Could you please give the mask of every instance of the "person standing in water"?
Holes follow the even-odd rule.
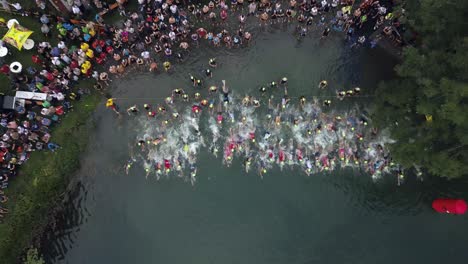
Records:
[[[223,102],[226,104],[230,103],[229,102],[229,89],[226,85],[226,81],[224,80],[222,80],[222,86],[223,98]]]
[[[111,97],[110,99],[108,99],[106,103],[106,107],[107,107],[113,110],[116,114],[120,116],[120,112],[118,111],[118,107],[115,103]]]

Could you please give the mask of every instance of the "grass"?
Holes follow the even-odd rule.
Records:
[[[88,144],[90,125],[89,118],[103,97],[94,91],[91,95],[85,96],[79,101],[74,103],[74,110],[66,114],[60,124],[52,129],[52,141],[60,145],[61,149],[54,152],[41,151],[32,153],[30,158],[19,170],[18,176],[11,180],[8,188],[5,192],[9,199],[7,206],[9,213],[4,218],[0,226],[0,264],[5,264],[19,263],[21,256],[30,245],[34,237],[39,234],[48,223],[50,210],[59,202],[62,195],[66,190],[70,178],[80,165],[80,156]],[[42,41],[48,41],[54,46],[57,42],[58,33],[54,25],[50,27],[50,37],[46,38],[41,32],[39,18],[35,17],[24,17],[0,11],[0,16],[7,21],[12,18],[17,19],[21,25],[34,31],[30,38],[34,40],[36,44]],[[23,69],[34,65],[30,57],[36,53],[34,48],[30,51],[24,50],[20,51],[13,47],[8,45],[10,54],[0,59],[3,64],[9,64],[14,61],[18,61],[23,64]],[[10,85],[10,79],[1,73],[0,78],[0,93],[15,94]],[[112,12],[104,17],[107,23],[115,23],[121,19],[117,12]],[[36,7],[33,0],[17,0],[25,9]],[[82,80],[78,86],[90,88],[92,84],[92,80]],[[0,34],[3,35],[9,30],[5,27],[0,29]]]
[[[30,244],[33,238],[47,224],[49,211],[55,204],[66,189],[70,176],[79,168],[80,156],[82,152],[86,147],[89,139],[88,134],[90,129],[89,118],[102,98],[99,94],[94,93],[85,97],[74,104],[74,110],[66,115],[60,124],[52,132],[52,139],[62,147],[57,152],[34,152],[26,163],[21,168],[17,177],[11,181],[6,193],[11,202],[7,203],[10,213],[5,217],[4,221],[0,226],[0,263],[17,263],[19,257]]]

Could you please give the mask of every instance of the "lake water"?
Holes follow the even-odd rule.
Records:
[[[398,187],[394,176],[388,176],[374,183],[369,175],[357,170],[340,170],[308,177],[297,171],[271,171],[262,179],[254,174],[245,174],[238,160],[229,169],[208,153],[202,152],[199,157],[197,182],[194,186],[180,178],[162,179],[146,179],[142,166],[134,166],[127,176],[122,168],[129,156],[129,145],[134,144],[139,127],[135,121],[127,118],[118,120],[113,113],[105,108],[103,103],[95,114],[96,130],[92,133],[89,150],[83,155],[82,166],[76,177],[77,184],[61,212],[57,216],[57,225],[44,234],[42,251],[48,263],[110,263],[114,264],[133,263],[204,263],[257,263],[360,263],[464,263],[468,255],[468,220],[466,216],[457,217],[435,214],[430,207],[431,201],[438,196],[467,197],[467,183],[449,183],[436,179],[427,179],[423,182],[411,179]],[[320,41],[317,36],[308,37],[299,43],[288,30],[270,28],[255,32],[254,43],[243,49],[220,50],[203,46],[182,63],[174,65],[174,71],[169,74],[132,73],[121,79],[114,80],[110,91],[122,108],[137,104],[160,102],[173,88],[182,87],[192,92],[188,79],[190,73],[200,76],[210,57],[216,57],[219,65],[211,82],[218,82],[224,78],[233,90],[240,93],[256,92],[260,85],[287,75],[289,82],[289,95],[319,96],[334,95],[334,89],[319,91],[316,86],[320,80],[327,79],[332,87],[350,88],[359,85],[365,95],[374,88],[379,79],[389,78],[394,61],[380,50],[349,49],[338,36]],[[356,103],[366,106],[373,98],[361,98],[341,103],[333,102],[334,107],[348,109]]]

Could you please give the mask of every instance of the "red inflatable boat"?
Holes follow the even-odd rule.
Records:
[[[440,213],[455,214],[459,215],[464,214],[467,210],[467,204],[464,200],[460,199],[447,199],[441,198],[433,201],[432,206],[434,210]]]

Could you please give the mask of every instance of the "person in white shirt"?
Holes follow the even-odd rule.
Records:
[[[144,51],[141,53],[141,57],[146,60],[150,58],[150,53],[148,51]]]
[[[71,63],[71,59],[65,54],[61,54],[60,57],[66,64],[70,64]]]
[[[58,48],[60,49],[64,49],[66,46],[64,42],[62,41],[60,41],[57,45]]]
[[[171,9],[172,14],[176,14],[177,12],[177,5],[174,4],[170,6],[170,11]]]
[[[81,11],[79,7],[77,5],[73,5],[72,8],[73,15],[74,14],[78,16],[81,15]]]
[[[20,3],[15,3],[10,5],[12,6],[17,10],[15,11],[19,11],[18,12],[22,10],[22,7]]]

